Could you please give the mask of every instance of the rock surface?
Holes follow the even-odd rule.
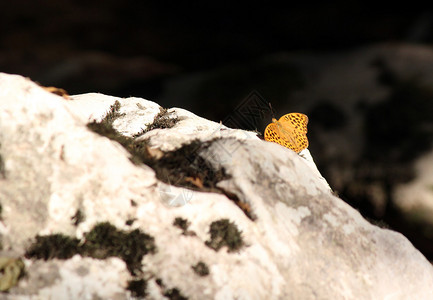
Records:
[[[99,94],[77,95],[68,100],[47,92],[29,80],[17,75],[0,74],[0,188],[2,257],[21,258],[26,270],[16,285],[0,295],[0,299],[127,299],[132,296],[153,299],[312,299],[432,299],[433,267],[401,234],[374,226],[362,218],[359,213],[334,195],[316,168],[307,149],[300,155],[278,145],[260,140],[253,132],[231,129],[177,108],[163,110],[156,103],[138,98],[123,99]]]
[[[238,107],[248,103],[250,91],[255,90],[263,97],[263,104],[257,109],[251,109],[257,115],[264,114],[270,101],[278,117],[287,112],[303,112],[310,117],[309,130],[310,150],[318,167],[334,190],[352,206],[357,208],[363,216],[386,223],[392,228],[406,235],[429,260],[433,262],[433,232],[431,204],[433,200],[430,178],[433,171],[427,158],[433,154],[433,120],[431,116],[433,109],[433,71],[433,48],[429,45],[401,43],[380,43],[338,52],[285,52],[267,56],[244,64],[218,66],[214,69],[171,78],[159,99],[168,107],[180,102],[185,107],[205,117],[225,121]],[[263,130],[272,118],[271,113],[237,128]],[[202,98],[208,100],[204,106]]]

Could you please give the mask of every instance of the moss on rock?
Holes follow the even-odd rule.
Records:
[[[98,259],[104,259],[110,257],[118,257],[125,261],[128,269],[132,275],[136,275],[141,269],[141,261],[144,255],[157,252],[153,237],[136,229],[132,231],[128,232],[120,230],[107,222],[95,224],[92,230],[85,234],[84,240],[80,241],[79,239],[73,238],[60,234],[56,234],[44,236],[37,236],[35,241],[27,250],[25,254],[25,258],[42,259],[46,260],[55,258],[62,259],[68,259],[77,254]]]
[[[209,247],[218,252],[222,247],[227,246],[228,248],[228,252],[233,252],[239,250],[244,244],[241,233],[235,224],[227,219],[220,219],[222,220],[212,222],[210,226],[209,232],[211,236],[209,240],[204,243]]]

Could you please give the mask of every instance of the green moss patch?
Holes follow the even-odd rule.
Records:
[[[224,169],[214,169],[212,165],[202,157],[198,153],[205,148],[210,146],[211,142],[204,143],[198,140],[194,140],[193,142],[189,143],[174,151],[166,153],[162,158],[154,162],[151,166],[155,171],[158,179],[162,181],[176,186],[185,187],[195,190],[223,193],[216,185],[220,181],[229,178]]]
[[[146,128],[141,130],[141,131],[134,135],[134,137],[137,137],[142,135],[152,130],[157,129],[161,129],[172,128],[178,121],[178,120],[177,116],[172,116],[171,114],[173,113],[168,112],[166,108],[164,108],[160,107],[160,111],[155,117],[152,123],[147,126]]]
[[[112,125],[113,124],[102,122],[97,122],[93,121],[93,122],[87,124],[88,128],[98,134],[104,136],[121,144],[131,155],[130,159],[134,164],[138,164],[142,163],[149,164],[153,159],[148,150],[147,142],[145,141],[136,142],[134,139],[123,135],[117,132]]]
[[[81,209],[77,209],[76,213],[71,218],[72,221],[74,226],[77,226],[85,220],[85,216]]]
[[[173,223],[174,226],[179,228],[183,230],[184,233],[188,228],[190,224],[190,222],[186,219],[184,219],[180,217],[176,217]]]
[[[169,299],[172,300],[187,300],[188,298],[182,295],[180,291],[176,288],[172,288],[165,291],[163,295]]]
[[[132,155],[131,159],[135,164],[143,163],[151,167],[155,170],[157,176],[161,181],[178,186],[187,187],[197,190],[205,189],[220,192],[216,187],[216,183],[221,180],[227,178],[223,170],[214,170],[206,160],[199,156],[198,152],[205,147],[209,147],[210,143],[203,143],[197,140],[185,145],[179,149],[171,152],[164,153],[161,159],[157,159],[151,155],[146,141],[137,141],[133,138],[125,136],[117,132],[112,125],[113,121],[122,115],[118,112],[120,108],[120,104],[117,100],[110,108],[105,117],[99,122],[94,121],[86,125],[89,129],[101,135],[118,142]],[[173,126],[178,119],[169,116],[166,109],[161,109],[160,113],[155,117],[152,128],[168,128]]]
[[[173,226],[180,228],[182,230],[182,234],[184,235],[191,236],[196,236],[195,232],[188,230],[190,223],[187,219],[184,219],[180,217],[176,217],[173,223]]]
[[[156,247],[154,242],[154,238],[144,233],[137,229],[129,232],[119,230],[112,225],[106,222],[97,224],[89,233],[85,234],[85,242],[82,247],[82,251],[83,255],[101,259],[113,256],[119,257],[124,260],[130,273],[134,275],[141,269],[141,261],[144,255],[156,252]]]
[[[25,257],[28,258],[41,259],[46,260],[55,258],[62,259],[68,259],[80,252],[80,239],[72,238],[62,234],[52,234],[54,235],[42,236],[36,236],[36,240],[25,253]]]
[[[146,290],[147,288],[147,281],[143,279],[136,279],[138,280],[134,280],[128,281],[127,287],[126,289],[130,291],[132,296],[135,297],[145,297],[147,294]]]
[[[209,232],[211,236],[209,240],[204,243],[209,247],[218,252],[222,247],[227,246],[228,248],[228,252],[233,252],[239,250],[244,244],[241,233],[235,224],[227,219],[220,219],[222,220],[212,222],[210,226]]]
[[[129,232],[120,230],[105,221],[94,226],[92,230],[87,233],[82,241],[60,234],[56,234],[45,236],[37,236],[35,241],[25,253],[25,258],[42,259],[46,260],[55,258],[62,259],[67,259],[76,254],[99,259],[103,259],[115,256],[120,258],[125,261],[128,269],[132,275],[136,275],[141,269],[141,261],[144,255],[156,252],[156,247],[154,242],[154,238],[144,233],[137,229]]]
[[[182,295],[178,288],[167,288],[161,279],[157,278],[159,279],[156,279],[156,282],[161,288],[164,296],[171,300],[187,300],[188,298]]]
[[[209,269],[207,265],[203,262],[199,261],[196,265],[192,266],[192,268],[196,274],[198,274],[200,276],[205,276],[209,275]]]
[[[118,100],[116,100],[113,105],[111,105],[109,110],[101,121],[103,123],[109,124],[111,125],[116,119],[125,115],[124,113],[120,113],[121,104],[120,103]]]
[[[131,161],[136,164],[144,163],[154,169],[158,179],[169,184],[177,186],[186,187],[195,190],[209,191],[222,193],[216,186],[216,183],[228,177],[222,169],[216,170],[205,160],[197,153],[202,149],[209,146],[211,142],[203,143],[197,140],[185,145],[175,151],[164,153],[161,159],[157,159],[151,155],[146,141],[136,141],[132,138],[119,134],[112,126],[112,124],[105,122],[93,122],[86,125],[93,131],[101,135],[118,142],[132,155]]]
[[[125,136],[117,132],[112,125],[112,122],[115,118],[118,108],[114,104],[105,118],[100,122],[92,122],[87,124],[88,128],[97,133],[121,144],[131,155],[130,160],[135,164],[146,164],[154,170],[158,179],[171,185],[188,188],[193,190],[225,194],[228,198],[233,200],[245,213],[250,219],[255,220],[254,215],[247,204],[243,203],[233,194],[227,192],[217,187],[217,183],[230,178],[223,168],[215,169],[209,161],[202,157],[199,153],[211,145],[214,141],[203,142],[195,140],[174,151],[163,153],[161,157],[155,157],[145,140],[137,141],[133,138]],[[165,117],[166,110],[161,112],[159,117],[154,119],[162,120],[169,121]]]
[[[130,226],[138,219],[135,218],[130,218],[132,219],[127,219],[129,220],[125,221],[125,225]]]
[[[113,126],[113,122],[119,117],[125,115],[119,113],[120,108],[120,104],[117,100],[110,108],[110,109],[102,119],[101,121],[97,122],[95,120],[87,124],[87,127],[94,132],[106,137],[119,143],[125,148],[132,154],[138,156],[149,157],[148,153],[145,153],[145,155],[141,155],[139,147],[144,146],[145,143],[134,143],[134,139],[123,135],[119,133],[115,130]],[[134,162],[139,162],[140,158],[134,159],[134,156],[131,160]]]

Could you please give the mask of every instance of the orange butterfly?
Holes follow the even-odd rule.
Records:
[[[290,114],[283,115],[278,121],[274,118],[272,118],[272,122],[266,128],[264,133],[264,137],[266,141],[274,142],[291,149],[298,153],[308,147],[308,140],[306,135],[307,131],[308,118],[305,114],[299,113],[288,113]]]

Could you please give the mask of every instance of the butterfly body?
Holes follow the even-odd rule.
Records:
[[[290,113],[282,116],[278,121],[274,117],[271,123],[266,127],[264,135],[265,140],[277,143],[288,148],[289,148],[298,153],[304,149],[308,148],[308,140],[306,136],[307,130],[308,118],[305,114],[299,113]]]

